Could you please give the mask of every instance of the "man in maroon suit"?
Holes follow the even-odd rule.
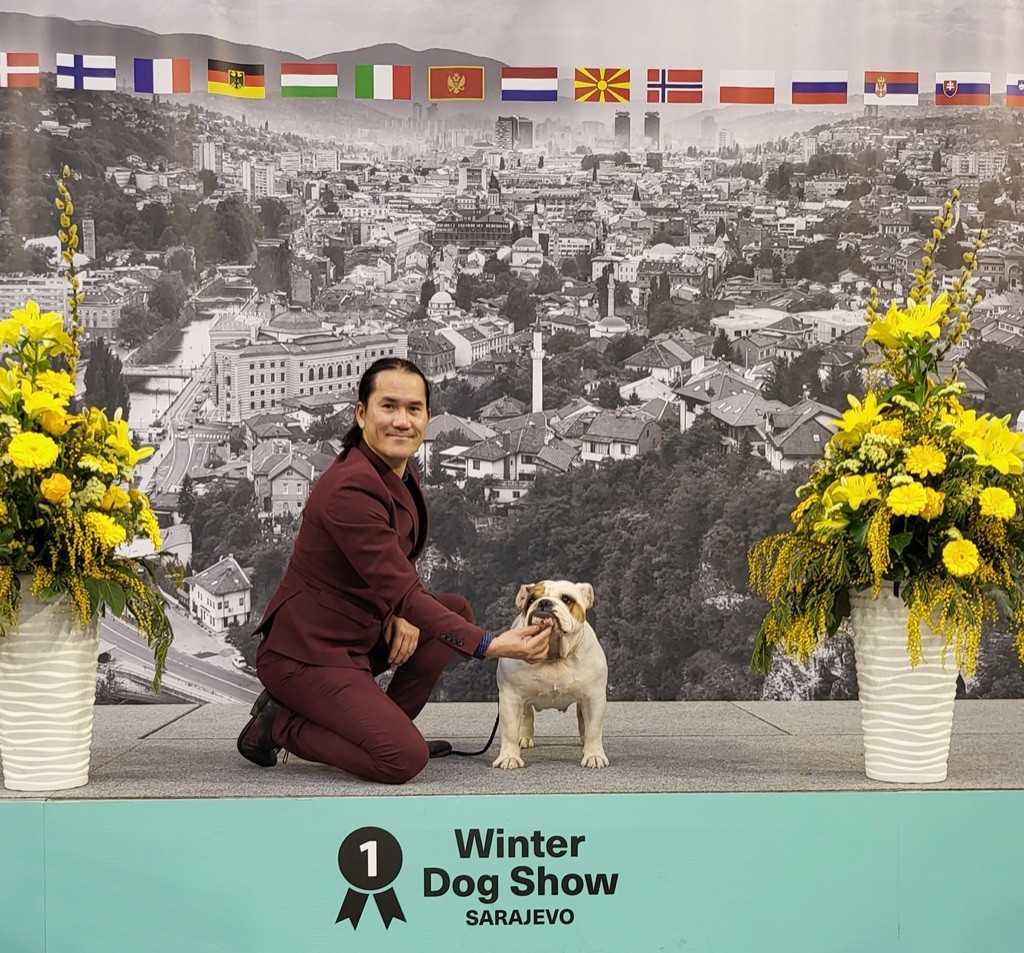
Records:
[[[418,368],[404,359],[388,358],[375,362],[361,378],[353,428],[345,435],[343,452],[317,482],[304,509],[302,524],[285,574],[257,629],[265,635],[257,653],[257,672],[265,688],[237,742],[239,753],[260,766],[274,766],[281,747],[307,760],[330,764],[366,779],[401,784],[420,772],[429,758],[450,752],[448,742],[426,742],[413,723],[454,651],[470,657],[513,657],[535,662],[546,658],[550,624],[528,626],[493,635],[476,626],[468,600],[456,594],[431,594],[424,589],[414,565],[427,537],[427,513],[415,470],[408,462],[423,442],[429,417],[429,385]],[[385,695],[373,679],[391,665],[398,666]]]

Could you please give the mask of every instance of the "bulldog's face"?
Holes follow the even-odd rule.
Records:
[[[553,621],[548,658],[558,658],[572,651],[586,622],[586,610],[594,604],[594,590],[590,583],[576,583],[566,580],[545,580],[537,583],[522,585],[516,599],[516,606],[527,624],[547,618]]]

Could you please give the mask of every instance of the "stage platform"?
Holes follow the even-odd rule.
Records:
[[[434,760],[413,782],[397,787],[368,784],[326,767],[293,758],[273,769],[258,769],[236,754],[235,738],[249,716],[244,705],[99,707],[96,712],[91,783],[73,791],[25,794],[0,790],[0,953],[338,953],[513,953],[647,953],[688,950],[727,953],[1013,953],[1024,950],[1024,911],[1019,888],[1024,868],[1024,701],[957,701],[948,779],[940,784],[906,787],[869,781],[863,773],[858,703],[616,703],[609,706],[604,741],[612,765],[602,771],[581,768],[573,713],[541,712],[536,719],[539,747],[525,753],[527,768],[506,772],[490,768],[498,743],[484,756]],[[495,718],[495,704],[430,704],[419,721],[423,734],[472,750],[486,742]]]
[[[605,745],[611,766],[599,771],[579,767],[579,744],[570,736],[576,725],[574,712],[541,711],[536,718],[538,747],[524,753],[526,768],[514,771],[494,770],[489,766],[498,749],[497,738],[485,756],[436,759],[412,782],[394,788],[365,782],[328,767],[293,758],[273,769],[261,769],[243,760],[235,751],[235,738],[249,717],[247,706],[231,704],[96,707],[91,779],[88,787],[38,796],[65,799],[291,797],[615,793],[826,791],[892,791],[900,786],[871,781],[864,776],[858,702],[611,702],[605,721]],[[948,780],[925,789],[1024,789],[1024,700],[988,701],[961,700],[956,703]],[[416,722],[426,738],[447,738],[459,750],[478,750],[488,738],[497,712],[495,703],[431,703]],[[0,798],[26,797],[1,787]]]

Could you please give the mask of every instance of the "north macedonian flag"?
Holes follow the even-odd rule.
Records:
[[[575,67],[574,98],[576,102],[609,102],[622,103],[630,101],[630,70],[626,68],[593,68]]]
[[[208,93],[245,98],[265,99],[265,72],[263,64],[241,64],[218,60],[208,59]]]
[[[453,100],[472,101],[484,100],[484,66],[429,66],[428,71],[428,98],[433,101],[449,101]]]

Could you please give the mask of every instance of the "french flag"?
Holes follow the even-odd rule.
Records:
[[[191,92],[191,75],[190,60],[186,58],[155,59],[145,58],[134,58],[134,87],[136,93],[163,94],[186,93]]]
[[[558,97],[558,67],[501,67],[501,101],[536,102],[556,102]]]
[[[944,72],[936,74],[935,87],[935,104],[939,106],[990,106],[991,74],[979,72]]]
[[[1006,84],[1006,91],[1005,106],[1015,108],[1024,108],[1024,72],[1019,73],[1008,74]]]
[[[754,104],[775,104],[775,71],[739,70],[721,70],[719,99],[721,103]]]
[[[792,81],[792,104],[797,105],[846,104],[848,99],[848,72],[841,71],[806,72],[794,71]]]

